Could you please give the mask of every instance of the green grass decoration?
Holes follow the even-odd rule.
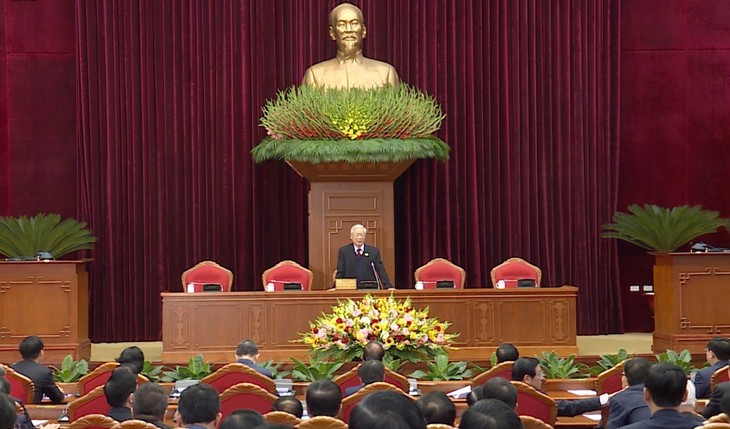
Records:
[[[251,151],[255,162],[270,160],[290,160],[316,163],[329,162],[382,162],[421,158],[435,158],[441,161],[448,160],[450,148],[433,134],[438,131],[445,116],[433,98],[406,84],[395,87],[387,86],[371,89],[326,89],[308,86],[292,87],[279,93],[275,99],[267,102],[263,109],[261,125],[266,128],[269,136]]]

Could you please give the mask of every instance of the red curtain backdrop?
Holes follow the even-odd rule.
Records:
[[[225,2],[177,1],[173,2],[77,1],[79,144],[79,210],[99,238],[93,266],[92,337],[95,341],[160,339],[160,290],[181,291],[179,274],[202,259],[213,259],[235,272],[235,290],[261,290],[260,272],[282,259],[307,260],[307,184],[281,162],[253,165],[248,152],[265,134],[258,124],[261,106],[279,90],[299,82],[307,66],[334,55],[334,45],[326,38],[327,16],[335,1],[255,1]],[[465,268],[472,288],[489,285],[489,269],[510,256],[520,256],[542,267],[545,285],[579,285],[580,333],[619,332],[622,318],[617,294],[615,242],[599,239],[600,226],[615,210],[617,174],[618,12],[617,1],[463,1],[362,1],[367,26],[366,55],[393,63],[404,80],[435,96],[448,116],[439,136],[453,147],[448,164],[420,160],[396,185],[396,284],[409,287],[414,269],[436,256],[446,257]]]

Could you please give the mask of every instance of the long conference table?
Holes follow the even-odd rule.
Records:
[[[203,354],[206,360],[213,362],[231,362],[236,345],[244,339],[251,339],[258,344],[262,360],[290,361],[291,357],[303,359],[309,350],[303,343],[295,342],[301,333],[310,329],[309,323],[324,313],[329,313],[338,300],[361,298],[366,293],[361,290],[332,290],[328,291],[245,292],[161,293],[163,311],[162,316],[163,362],[186,363],[192,355]],[[460,334],[449,352],[452,360],[486,361],[500,343],[509,342],[515,344],[523,355],[531,355],[545,351],[555,350],[560,355],[577,354],[576,333],[576,299],[578,288],[573,286],[502,289],[462,289],[369,291],[374,295],[393,295],[399,299],[411,298],[413,305],[419,308],[430,307],[430,316],[452,323],[447,332]]]

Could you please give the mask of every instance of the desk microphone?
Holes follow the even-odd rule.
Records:
[[[384,289],[381,281],[377,271],[375,267],[374,262],[371,261],[371,266],[375,275],[376,281],[378,285],[378,289],[380,290]]]

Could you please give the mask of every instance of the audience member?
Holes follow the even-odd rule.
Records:
[[[617,429],[623,426],[648,419],[651,415],[649,408],[644,399],[644,384],[651,364],[645,358],[633,358],[625,362],[623,370],[622,385],[625,389],[615,394],[609,401],[609,412],[606,424],[606,429]]]
[[[337,417],[340,411],[342,398],[342,393],[338,385],[330,380],[320,380],[312,383],[307,387],[306,398],[308,417],[323,416]]]
[[[469,394],[467,395],[466,400],[468,407],[470,407],[480,400],[483,399],[483,385],[479,385],[481,386],[477,386],[473,387]]]
[[[683,370],[676,365],[664,362],[659,362],[650,367],[645,381],[644,398],[650,409],[651,415],[649,419],[624,426],[627,429],[691,429],[698,425],[696,421],[682,415],[678,410],[680,405],[687,395],[687,378]]]
[[[519,352],[517,348],[513,344],[509,343],[503,343],[497,348],[496,353],[497,363],[500,363],[508,361],[516,361],[519,357]]]
[[[303,407],[301,402],[293,396],[285,396],[283,397],[277,398],[273,405],[273,410],[285,412],[293,415],[301,419],[303,415]]]
[[[261,414],[254,410],[246,409],[233,411],[220,425],[220,429],[254,429],[258,427],[266,425],[266,421]]]
[[[708,403],[701,413],[705,418],[709,418],[721,413],[720,404],[723,398],[730,396],[730,381],[727,381],[717,384],[711,395]]]
[[[128,367],[132,373],[136,375],[141,373],[144,367],[144,363],[145,359],[143,351],[139,347],[135,346],[131,346],[124,349],[120,354],[116,361],[122,366]]]
[[[482,399],[466,410],[462,416],[459,426],[460,429],[522,429],[523,427],[519,417],[513,408],[510,408],[507,404],[495,399]]]
[[[163,388],[156,383],[149,382],[143,384],[135,390],[132,410],[133,418],[153,424],[162,429],[169,429],[169,426],[164,423],[164,419],[168,404],[168,399]]]
[[[730,340],[723,337],[717,337],[709,341],[705,349],[706,359],[710,366],[702,369],[695,373],[693,379],[696,391],[696,398],[709,398],[711,393],[710,388],[712,374],[719,369],[727,365],[730,359]]]
[[[15,402],[8,394],[4,393],[0,393],[0,429],[14,429],[16,422],[17,416],[15,406]]]
[[[382,345],[378,342],[373,340],[366,344],[363,349],[363,361],[368,361],[373,360],[382,361],[384,357],[385,351]]]
[[[416,405],[409,399],[401,393],[390,391],[378,391],[367,396],[357,404],[350,415],[348,425],[349,429],[426,429],[426,421]]]
[[[16,428],[19,429],[35,429],[35,428],[26,408],[21,400],[11,397],[12,400],[16,403]],[[9,381],[4,377],[0,376],[0,393],[4,393],[10,396],[11,390],[11,385]],[[20,412],[17,411],[18,406],[20,408]],[[4,368],[0,367],[2,368],[4,372]]]
[[[358,368],[358,375],[361,381],[361,384],[356,386],[352,386],[345,389],[344,396],[348,396],[358,391],[367,385],[377,382],[383,382],[385,369],[383,363],[378,360],[370,360],[362,363]]]
[[[700,414],[696,412],[697,399],[696,398],[696,390],[693,382],[688,379],[686,386],[686,398],[680,405],[678,411],[683,415],[688,418],[696,421],[698,425],[702,424],[706,419]]]
[[[237,362],[247,366],[264,375],[270,378],[274,377],[271,371],[257,364],[259,356],[259,351],[256,343],[251,340],[245,340],[238,344],[236,351]]]
[[[107,415],[117,421],[121,422],[132,419],[132,395],[136,389],[136,375],[127,367],[120,366],[114,370],[104,386],[103,390],[107,401],[112,408]]]
[[[504,403],[513,409],[516,409],[517,399],[517,389],[507,380],[500,377],[496,377],[489,380],[481,386],[481,399],[495,399]]]
[[[28,336],[22,340],[19,346],[19,350],[23,360],[11,365],[14,370],[30,379],[34,383],[35,389],[33,403],[41,403],[44,394],[54,403],[59,403],[63,402],[65,396],[63,391],[57,386],[53,380],[51,370],[47,367],[39,363],[43,356],[44,343],[38,336]]]
[[[535,358],[530,357],[528,358],[517,358],[512,370],[512,380],[516,381],[520,381],[529,385],[540,392],[545,377],[539,361]],[[602,405],[606,404],[608,400],[608,395],[604,394],[599,397],[573,400],[556,400],[558,411],[558,416],[575,416],[586,412],[600,409]]]
[[[456,408],[452,400],[443,392],[437,391],[433,391],[422,396],[415,402],[428,425],[434,423],[441,424],[454,425],[456,414]]]
[[[220,398],[216,390],[209,385],[200,383],[189,387],[184,390],[180,396],[177,410],[175,414],[175,421],[182,427],[191,427],[194,425],[196,429],[216,429],[221,417],[220,410]]]

